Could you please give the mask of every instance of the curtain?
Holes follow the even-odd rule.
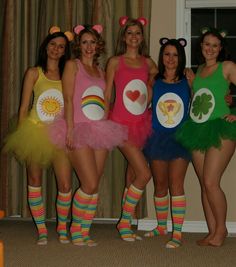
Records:
[[[104,68],[108,58],[114,54],[114,49],[119,26],[118,21],[120,17],[125,15],[136,18],[142,16],[150,20],[151,0],[49,0],[1,0],[0,5],[0,94],[0,130],[1,146],[6,134],[10,132],[16,125],[18,109],[20,102],[22,82],[24,74],[27,68],[34,65],[38,49],[40,44],[47,34],[49,29],[52,25],[56,25],[60,27],[62,31],[71,30],[76,24],[102,24],[104,27],[104,37],[106,44],[106,53],[101,59],[101,64]],[[18,215],[22,217],[30,217],[27,202],[27,184],[25,166],[20,164],[11,155],[3,155],[1,152],[0,171],[0,209],[6,210],[6,216],[11,216]],[[120,207],[124,182],[126,164],[125,160],[119,151],[116,149],[109,154],[100,186],[100,199],[97,213],[97,217],[110,218],[118,218],[120,214]],[[44,171],[43,178],[43,195],[47,213],[47,218],[55,218],[55,212],[56,184],[52,168]],[[137,213],[141,216],[146,215],[145,201],[145,197]],[[78,187],[78,181],[73,173],[73,190]],[[147,43],[149,34],[149,24],[145,31]]]

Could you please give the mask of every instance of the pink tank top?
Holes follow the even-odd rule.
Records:
[[[74,94],[73,98],[74,110],[74,123],[83,122],[89,122],[93,121],[102,120],[105,114],[104,109],[104,97],[105,81],[104,76],[100,68],[99,68],[100,77],[94,77],[89,75],[84,68],[79,59],[77,62],[79,69],[76,75],[75,82]]]
[[[124,57],[120,55],[118,68],[115,74],[115,78],[114,78],[116,90],[116,98],[111,116],[114,121],[125,122],[137,122],[141,120],[145,117],[147,110],[147,104],[148,94],[146,85],[148,78],[148,66],[145,57],[142,57],[142,66],[138,68],[131,67],[125,64]]]

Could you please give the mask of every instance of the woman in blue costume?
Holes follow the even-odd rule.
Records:
[[[70,57],[69,39],[71,40],[74,36],[69,32],[62,33],[59,27],[53,26],[50,30],[48,35],[41,44],[39,51],[38,59],[35,67],[30,67],[25,74],[22,94],[18,117],[18,125],[16,130],[7,136],[3,151],[13,153],[17,159],[26,163],[28,184],[28,201],[32,216],[36,225],[38,232],[38,245],[47,245],[47,228],[45,224],[45,213],[41,189],[43,168],[52,162],[57,180],[58,192],[56,204],[58,219],[57,229],[60,243],[69,243],[67,234],[66,223],[67,216],[69,212],[71,200],[71,167],[68,159],[66,155],[63,151],[56,149],[50,141],[47,127],[52,121],[56,115],[60,113],[63,106],[63,102],[61,78],[66,60]],[[30,110],[32,94],[33,96],[33,104]]]
[[[158,223],[157,227],[150,232],[146,233],[145,236],[150,237],[167,234],[167,222],[169,203],[168,190],[171,196],[171,207],[173,227],[172,239],[166,244],[166,248],[177,248],[182,244],[181,239],[181,231],[184,219],[186,206],[186,201],[184,193],[184,179],[191,156],[189,152],[179,143],[175,140],[175,133],[178,128],[186,119],[188,115],[190,101],[191,97],[190,80],[187,80],[184,74],[186,59],[184,48],[186,45],[186,40],[182,38],[178,39],[161,38],[160,41],[161,47],[159,55],[158,68],[159,71],[153,88],[152,111],[152,121],[153,135],[149,138],[145,147],[144,152],[150,163],[153,177],[155,190],[154,195],[154,201],[157,219]]]
[[[225,100],[230,83],[236,84],[236,66],[233,62],[224,60],[226,56],[225,43],[225,33],[214,29],[204,28],[202,34],[200,41],[202,63],[198,68],[193,84],[193,90],[194,94],[190,110],[190,118],[177,133],[177,139],[188,149],[192,152],[192,159],[195,170],[200,182],[202,203],[209,232],[207,236],[197,242],[198,245],[222,246],[227,234],[226,222],[227,204],[225,195],[220,186],[222,176],[235,150],[236,130],[236,115],[230,114],[230,110]]]

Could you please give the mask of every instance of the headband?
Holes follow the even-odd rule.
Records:
[[[120,26],[123,26],[121,27],[125,26],[125,25],[129,18],[128,16],[122,16],[121,18],[120,16],[119,22]],[[140,22],[143,26],[147,25],[148,22],[146,18],[142,17],[135,19]]]
[[[102,25],[97,24],[97,25],[90,26],[92,27],[90,28],[94,30],[99,34],[101,34],[103,30],[103,29]],[[74,31],[77,35],[78,34],[83,30],[86,28],[88,28],[87,26],[79,25],[78,25],[74,27]]]
[[[60,27],[56,26],[52,26],[51,28],[50,26],[49,33],[49,34],[53,34],[57,32],[61,32],[61,31]],[[72,41],[74,38],[74,34],[72,32],[68,31],[67,31],[63,33],[65,34],[65,35],[69,41]]]
[[[216,28],[216,31],[220,34],[222,38],[225,38],[227,35],[228,34],[226,30],[217,30]],[[211,28],[207,27],[204,27],[201,29],[201,33],[204,34],[209,32],[210,34],[212,32]]]
[[[186,39],[182,38],[174,39],[169,39],[165,37],[163,39],[162,37],[159,41],[160,45],[164,45],[165,44],[171,40],[175,40],[183,47],[184,47],[188,44],[187,43]]]

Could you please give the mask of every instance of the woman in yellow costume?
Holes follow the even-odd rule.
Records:
[[[47,131],[47,127],[60,112],[64,105],[62,91],[61,78],[66,60],[70,58],[70,51],[69,42],[73,37],[72,33],[68,32],[62,33],[59,27],[54,26],[50,28],[49,33],[40,46],[39,51],[38,59],[35,67],[31,67],[26,71],[23,84],[23,88],[18,117],[18,126],[16,130],[7,137],[3,151],[13,153],[17,159],[26,163],[28,188],[28,201],[32,216],[38,231],[38,245],[47,245],[47,230],[45,222],[45,212],[43,202],[41,189],[43,168],[52,163],[57,180],[58,192],[56,204],[58,224],[56,225],[60,243],[69,243],[67,232],[66,222],[70,207],[71,199],[71,167],[68,159],[65,153],[56,149],[50,141]],[[31,107],[31,98],[33,94],[33,102],[32,107],[29,112],[29,107]]]

